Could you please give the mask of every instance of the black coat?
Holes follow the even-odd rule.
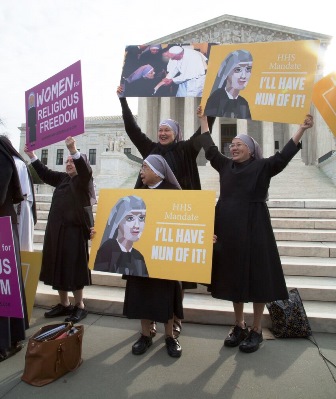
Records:
[[[195,190],[201,189],[201,186],[196,159],[202,147],[200,140],[201,131],[200,127],[193,136],[186,140],[164,146],[159,143],[152,141],[141,129],[137,124],[131,111],[128,106],[126,98],[120,98],[120,102],[122,107],[122,113],[126,132],[133,143],[139,151],[144,160],[149,154],[157,154],[163,156],[169,165],[178,181],[182,189]],[[135,188],[142,187],[140,176],[136,183]],[[209,122],[210,130],[214,122],[215,118],[208,118]]]
[[[24,315],[24,319],[16,318],[0,317],[0,350],[8,350],[12,344],[21,341],[25,339],[25,329],[29,328],[24,288],[22,277],[20,254],[19,239],[17,227],[17,218],[13,203],[18,203],[24,199],[20,188],[19,180],[14,160],[7,150],[2,144],[0,139],[0,217],[11,216],[13,236],[20,286],[21,296],[23,304]]]
[[[281,172],[298,151],[300,147],[291,140],[287,143],[283,150],[270,157],[259,160],[251,159],[242,163],[236,163],[219,152],[212,140],[210,134],[202,134],[202,140],[206,154],[206,158],[210,160],[213,167],[220,173],[220,196],[216,205],[215,218],[215,230],[218,240],[214,247],[211,285],[210,289],[213,297],[238,302],[257,302],[264,303],[276,300],[288,298],[288,294],[275,238],[266,201],[271,178]]]
[[[38,160],[31,163],[41,179],[48,184],[55,187],[48,218],[45,234],[43,249],[42,266],[40,276],[40,280],[58,290],[69,291],[74,291],[91,284],[90,270],[88,268],[88,242],[84,235],[83,224],[78,211],[81,207],[90,205],[88,186],[92,175],[91,169],[82,157],[74,160],[78,175],[71,178],[67,173],[63,172],[52,171],[44,165]]]

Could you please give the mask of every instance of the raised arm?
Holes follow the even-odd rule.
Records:
[[[297,131],[293,136],[292,139],[297,146],[299,143],[303,136],[303,135],[307,129],[311,128],[314,124],[313,116],[309,114],[307,114],[305,119],[304,120],[303,124],[300,125]]]
[[[201,133],[209,132],[210,131],[209,127],[208,120],[207,116],[203,113],[203,110],[201,105],[199,105],[197,109],[197,115],[199,119],[200,123],[201,131]]]
[[[151,152],[152,148],[157,144],[148,138],[146,134],[142,132],[135,119],[128,105],[127,101],[125,97],[120,97],[120,95],[123,91],[123,88],[119,85],[117,89],[117,94],[119,98],[122,109],[122,115],[126,132],[128,136],[132,142],[136,147],[141,154],[144,159],[150,152]]]

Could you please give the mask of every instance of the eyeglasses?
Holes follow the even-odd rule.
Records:
[[[237,148],[238,149],[242,148],[244,146],[248,147],[247,146],[245,143],[233,143],[229,145],[229,149]]]
[[[142,171],[146,171],[150,169],[147,165],[142,165],[140,168],[140,173]]]

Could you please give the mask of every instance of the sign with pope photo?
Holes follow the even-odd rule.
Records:
[[[166,279],[173,280],[209,283],[211,278],[214,224],[214,212],[216,200],[215,191],[197,190],[184,190],[116,189],[100,189],[95,225],[96,234],[92,242],[89,265],[95,271]]]

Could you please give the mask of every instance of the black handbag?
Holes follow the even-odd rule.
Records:
[[[298,289],[295,288],[288,291],[289,296],[289,300],[281,300],[265,303],[270,315],[272,323],[272,332],[276,338],[285,338],[308,337],[312,335],[312,331]]]

